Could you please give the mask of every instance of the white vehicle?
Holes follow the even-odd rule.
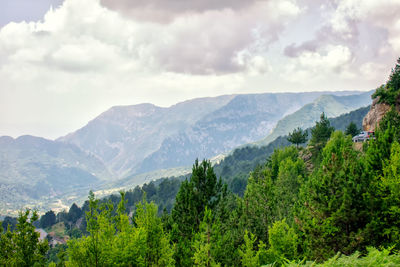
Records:
[[[372,131],[365,131],[361,132],[361,133],[357,135],[352,138],[353,142],[364,142],[370,139],[371,138],[375,138],[374,132]]]

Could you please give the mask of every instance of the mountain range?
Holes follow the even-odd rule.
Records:
[[[234,95],[195,99],[182,102],[167,108],[146,104],[113,107],[96,117],[84,127],[53,141],[38,137],[24,136],[14,139],[10,137],[0,137],[0,180],[1,204],[0,214],[7,214],[26,205],[45,210],[65,207],[85,197],[90,188],[96,190],[115,188],[116,186],[131,187],[150,179],[188,172],[195,159],[210,158],[219,154],[228,153],[235,148],[249,143],[263,145],[299,126],[306,128],[312,126],[322,112],[333,117],[370,104],[370,92],[309,92],[307,93],[277,93]]]
[[[124,177],[156,170],[189,165],[197,158],[208,158],[231,150],[240,145],[256,141],[266,136],[275,126],[278,121],[285,116],[294,112],[317,99],[327,92],[310,92],[308,93],[277,93],[234,95],[189,100],[167,108],[158,107],[151,104],[113,107],[91,121],[84,127],[56,140],[63,142],[74,144],[83,150],[93,154],[102,160],[114,177]],[[335,114],[348,111],[348,105],[344,104],[345,108],[339,107]],[[348,95],[352,92],[333,92],[334,95]]]

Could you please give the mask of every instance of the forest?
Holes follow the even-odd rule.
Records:
[[[273,153],[260,164],[253,166],[242,193],[232,192],[232,183],[227,179],[221,179],[224,168],[216,174],[209,160],[195,161],[190,176],[162,180],[100,200],[91,191],[82,209],[74,204],[69,211],[56,214],[50,211],[40,218],[35,210],[22,211],[15,222],[9,217],[1,230],[0,243],[0,266],[400,266],[400,116],[398,111],[400,87],[400,58],[386,83],[372,96],[391,107],[380,122],[373,138],[357,146],[352,142],[352,135],[358,132],[351,123],[345,131],[336,130],[324,114],[310,131],[296,129],[287,138],[293,145],[274,149]],[[70,237],[65,245],[49,245],[47,238],[39,242],[39,233],[35,231],[35,227],[49,228],[57,222],[63,222]]]

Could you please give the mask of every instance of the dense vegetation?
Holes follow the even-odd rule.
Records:
[[[42,227],[48,227],[55,222],[64,222],[70,232],[71,239],[67,243],[66,250],[56,246],[47,254],[48,262],[45,257],[48,247],[47,240],[39,241],[33,225],[39,219],[35,211],[31,217],[29,211],[21,212],[15,230],[2,231],[0,238],[0,265],[15,266],[42,266],[48,264],[52,266],[249,266],[269,265],[274,266],[395,266],[400,264],[400,194],[400,114],[394,108],[384,116],[375,134],[376,138],[364,144],[362,148],[354,145],[349,134],[335,130],[324,114],[311,130],[309,146],[288,146],[274,151],[263,164],[258,165],[251,171],[242,197],[231,192],[223,180],[219,179],[209,161],[194,162],[191,177],[162,180],[107,199],[97,200],[92,192],[82,209],[75,205],[69,211],[57,214],[48,211],[38,222]],[[176,196],[174,201],[164,205],[162,213],[155,203]],[[74,233],[74,227],[79,225],[80,231]],[[393,72],[391,77],[397,77],[397,72]]]
[[[392,71],[388,81],[386,84],[378,88],[372,96],[374,99],[377,98],[379,103],[384,103],[390,105],[394,105],[399,103],[400,87],[400,58],[399,58],[395,67]]]

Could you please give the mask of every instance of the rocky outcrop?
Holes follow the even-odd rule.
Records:
[[[376,127],[378,126],[380,121],[383,117],[390,109],[390,105],[383,103],[378,103],[379,98],[375,98],[371,106],[370,110],[363,120],[363,130],[366,131],[375,131]]]

